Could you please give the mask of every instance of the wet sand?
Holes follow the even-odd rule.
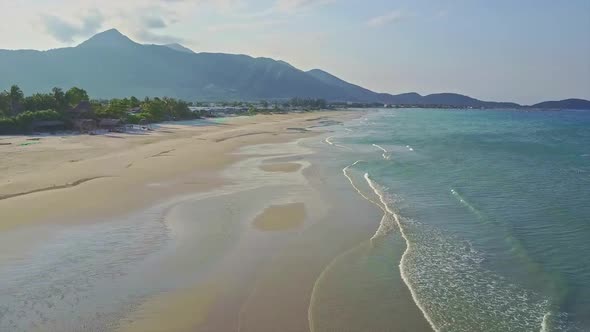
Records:
[[[206,320],[213,304],[220,291],[220,285],[216,284],[206,284],[172,293],[168,293],[161,296],[152,298],[139,306],[129,317],[122,320],[119,324],[118,331],[125,332],[155,332],[162,331],[191,332]]]
[[[277,205],[268,207],[254,220],[253,225],[258,229],[264,231],[280,231],[296,229],[302,226],[305,219],[305,205],[302,203],[291,203],[293,204]]]
[[[260,166],[260,170],[261,169],[268,172],[282,172],[289,173],[298,171],[301,167],[301,165],[300,164],[292,163],[277,163],[275,164],[264,164]]]
[[[36,165],[38,171],[56,175],[37,183],[35,173],[21,174],[13,169],[18,163],[40,158],[31,152],[10,151],[12,168],[5,174],[0,193],[13,197],[0,199],[0,252],[10,252],[0,257],[0,279],[12,277],[11,283],[0,287],[0,310],[5,302],[11,304],[4,313],[10,318],[25,313],[16,324],[0,320],[0,329],[11,326],[13,331],[26,331],[33,325],[51,331],[99,330],[132,332],[139,331],[339,331],[348,327],[350,331],[362,331],[366,327],[379,331],[427,331],[400,277],[395,261],[384,261],[391,250],[401,255],[405,245],[398,239],[377,245],[367,242],[378,227],[382,212],[357,194],[342,175],[342,167],[333,156],[321,154],[312,146],[315,141],[324,146],[321,126],[311,131],[284,131],[291,126],[318,126],[318,121],[346,119],[357,115],[329,113],[236,119],[214,127],[166,129],[155,136],[123,138],[122,146],[100,147],[102,137],[74,138],[75,146],[55,142],[56,155]],[[56,167],[57,161],[72,158],[70,148],[80,155],[80,160]],[[32,312],[27,306],[40,295],[47,299]],[[18,259],[27,269],[2,270]],[[70,185],[79,177],[103,176],[86,182]],[[94,156],[85,155],[79,144],[85,149],[95,145]],[[3,287],[7,287],[14,297],[2,298]],[[23,241],[2,242],[2,235]],[[27,252],[25,242],[40,249]],[[60,187],[47,190],[51,182]],[[37,207],[27,212],[25,206]],[[37,271],[33,277],[27,271]]]

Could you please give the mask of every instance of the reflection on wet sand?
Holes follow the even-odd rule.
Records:
[[[119,332],[152,332],[163,331],[188,332],[192,331],[206,320],[213,304],[220,291],[220,285],[214,284],[205,284],[193,288],[171,293],[167,293],[161,296],[147,301],[140,306],[128,317],[120,322]]]
[[[381,251],[363,245],[378,228],[381,212],[351,189],[350,184],[342,175],[343,162],[329,152],[321,139],[312,137],[307,140],[243,146],[225,158],[236,161],[216,175],[223,179],[223,184],[212,189],[180,196],[119,220],[71,229],[64,226],[64,231],[47,237],[56,238],[40,248],[36,260],[29,259],[24,266],[6,266],[0,272],[0,280],[12,283],[0,286],[0,330],[9,325],[15,331],[27,331],[36,326],[51,331],[208,331],[270,332],[281,331],[326,331],[348,326],[369,326],[384,332],[416,313],[395,265],[383,252],[400,249],[384,246]],[[49,299],[32,311],[28,307],[40,293]],[[179,182],[159,182],[152,190],[172,189]],[[20,278],[31,274],[30,266],[39,267],[33,278]],[[14,261],[13,255],[0,255],[1,260]],[[3,321],[3,317],[21,317],[18,321]],[[364,303],[370,303],[382,310],[375,310]],[[251,140],[257,134],[238,138]],[[27,317],[18,316],[21,310],[27,313]],[[395,310],[396,314],[386,314],[388,310]],[[7,311],[1,306],[10,303]]]
[[[260,166],[260,170],[261,169],[268,172],[282,172],[287,173],[296,172],[301,169],[301,165],[296,163],[274,163],[272,164],[263,164]]]
[[[305,219],[305,205],[302,203],[293,203],[289,204],[269,206],[261,214],[257,216],[253,223],[254,227],[263,231],[281,231],[299,228],[302,226]]]

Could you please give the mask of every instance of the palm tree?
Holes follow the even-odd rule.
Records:
[[[19,113],[21,108],[24,101],[24,94],[23,92],[18,85],[12,85],[10,89],[9,95],[10,101],[10,107],[12,115],[15,115]]]

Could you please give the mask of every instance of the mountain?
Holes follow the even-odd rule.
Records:
[[[564,109],[577,110],[575,109],[584,110],[590,110],[590,101],[581,99],[566,99],[559,101],[548,101],[536,104],[531,106],[532,108],[549,109]]]
[[[86,41],[77,46],[80,48],[109,48],[113,49],[130,47],[134,47],[141,46],[140,44],[136,43],[126,36],[122,34],[116,29],[110,29],[94,36]]]
[[[144,45],[136,43],[116,30],[108,30],[93,37],[77,46],[46,51],[16,51],[0,50],[0,89],[8,88],[12,84],[17,84],[27,93],[42,91],[48,91],[55,86],[66,88],[73,86],[83,87],[95,98],[108,98],[130,96],[165,96],[176,97],[188,100],[257,99],[282,99],[294,97],[325,98],[331,100],[348,100],[349,96],[341,89],[330,86],[294,67],[283,62],[265,58],[255,58],[244,55],[181,52],[163,45]]]
[[[322,98],[330,101],[418,105],[441,105],[479,107],[519,107],[513,103],[487,102],[461,95],[448,93],[423,96],[413,93],[393,95],[385,93],[378,93],[345,81],[320,69],[302,71],[285,62],[266,58],[255,58],[245,55],[213,53],[196,53],[180,44],[158,45],[144,45],[135,42],[115,29],[111,29],[98,34],[77,46],[44,51],[24,50],[0,50],[0,90],[17,83],[26,93],[49,91],[55,86],[66,88],[77,86],[86,89],[93,98],[111,98],[133,96],[167,96],[190,100],[277,100],[295,97],[310,98]]]
[[[497,102],[483,101],[463,95],[459,94],[449,93],[440,93],[438,94],[432,94],[422,97],[421,104],[432,105],[451,105],[465,107],[474,107],[497,108],[513,108],[520,107],[520,105],[516,103],[506,102]]]
[[[196,53],[192,50],[180,44],[176,43],[171,43],[173,44],[168,44],[162,45],[169,48],[175,50],[182,52],[193,54],[195,54]]]
[[[384,101],[383,97],[376,93],[367,89],[361,87],[347,82],[329,73],[319,69],[314,69],[307,72],[307,74],[315,78],[323,83],[332,87],[339,88],[348,96],[350,100],[361,101]]]
[[[449,93],[434,94],[423,96],[417,93],[407,93],[395,95],[381,93],[377,93],[345,81],[331,74],[319,69],[314,69],[307,72],[308,74],[329,85],[343,89],[351,99],[380,102],[388,104],[417,105],[449,105],[465,107],[513,108],[521,106],[515,103],[493,102],[488,102],[475,99],[464,95]]]

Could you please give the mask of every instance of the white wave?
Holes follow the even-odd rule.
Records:
[[[466,207],[479,218],[482,222],[487,223],[487,221],[484,217],[480,211],[467,201],[464,199],[462,195],[458,193],[455,189],[451,188],[450,192],[460,203]]]
[[[378,207],[385,212],[386,212],[384,208],[381,205],[365,195],[354,183],[352,177],[348,174],[348,170],[352,167],[353,167],[360,163],[365,161],[361,160],[357,160],[357,161],[343,169],[343,172],[345,176],[349,181],[354,189],[356,190],[359,195],[365,199]]]
[[[343,149],[352,150],[351,148],[337,144],[333,142],[332,143],[332,138],[333,140],[334,136],[329,136],[331,137],[327,137],[324,141],[326,143],[333,146],[338,147]]]
[[[418,298],[415,290],[409,280],[405,266],[408,253],[412,250],[412,245],[407,236],[397,214],[392,211],[388,205],[382,192],[378,189],[376,184],[371,180],[368,173],[365,173],[365,179],[370,187],[371,187],[379,198],[386,212],[393,220],[398,227],[402,236],[406,243],[406,249],[402,255],[399,266],[402,279],[410,291],[412,297],[418,308],[419,308],[427,322],[428,322],[435,332],[439,332],[428,313],[425,310],[421,302]],[[385,215],[382,220],[385,219]]]
[[[540,332],[548,332],[548,325],[549,317],[551,316],[551,312],[547,312],[543,317],[542,319]]]
[[[387,150],[381,146],[376,144],[371,144],[375,147],[383,151],[382,157],[386,160],[390,160],[391,156],[389,155]]]
[[[406,148],[410,151],[414,151],[414,150],[411,146],[407,145],[406,144]]]

